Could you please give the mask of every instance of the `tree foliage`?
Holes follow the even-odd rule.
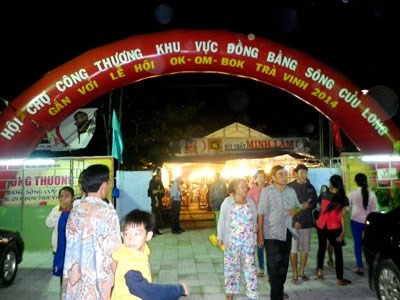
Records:
[[[150,169],[172,159],[175,153],[179,152],[179,146],[181,140],[193,138],[201,131],[202,127],[196,120],[199,112],[204,104],[196,101],[193,101],[186,104],[179,105],[167,103],[163,108],[149,111],[144,115],[136,115],[132,118],[125,117],[121,130],[124,138],[125,147],[124,148],[124,169]]]

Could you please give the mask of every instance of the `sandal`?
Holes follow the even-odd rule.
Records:
[[[300,275],[300,278],[304,281],[308,281],[310,278],[304,274],[305,275]]]
[[[331,260],[327,262],[327,265],[332,268],[333,268],[333,261]]]
[[[291,282],[296,285],[298,284],[298,276],[296,275],[297,276],[293,276]]]
[[[359,269],[355,270],[355,273],[358,275],[363,276],[364,275],[364,271],[362,269]]]
[[[323,274],[321,269],[318,269],[316,275],[316,279],[319,280],[323,280],[324,278]]]
[[[226,294],[226,298],[224,299],[229,300],[233,300],[233,294]]]
[[[351,281],[346,279],[338,279],[337,282],[338,285],[342,285],[343,286],[351,284]]]

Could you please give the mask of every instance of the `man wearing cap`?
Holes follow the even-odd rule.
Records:
[[[296,229],[298,237],[297,239],[292,239],[292,245],[290,259],[293,273],[292,282],[294,284],[298,284],[299,277],[304,281],[308,281],[309,277],[305,275],[305,270],[311,243],[311,235],[313,228],[312,210],[317,206],[318,197],[315,189],[308,179],[308,168],[303,164],[298,164],[294,171],[295,175],[295,180],[289,183],[288,186],[292,187],[295,191],[299,202],[303,208],[292,218],[294,223],[298,222],[301,226],[301,229]],[[298,253],[300,253],[300,268],[298,271]]]

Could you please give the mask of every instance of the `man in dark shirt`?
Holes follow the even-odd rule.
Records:
[[[148,195],[151,199],[151,209],[152,213],[154,216],[155,222],[153,231],[155,235],[156,234],[160,235],[162,234],[159,229],[162,223],[161,211],[162,199],[163,198],[165,194],[165,190],[163,184],[161,180],[161,172],[158,168],[153,175],[153,176],[149,183],[148,194]]]
[[[210,201],[212,205],[212,208],[214,212],[216,225],[218,225],[218,222],[220,210],[221,205],[223,201],[228,195],[227,187],[225,182],[222,179],[220,173],[217,172],[215,175],[214,182],[211,184],[210,189]]]
[[[294,171],[296,179],[287,185],[295,190],[298,200],[302,207],[302,210],[293,217],[293,222],[298,222],[301,224],[301,228],[297,229],[298,239],[292,239],[292,246],[290,259],[293,272],[292,284],[298,284],[299,277],[304,281],[308,281],[309,277],[305,274],[305,270],[311,243],[311,234],[313,230],[313,223],[312,210],[317,206],[318,197],[315,189],[308,179],[308,168],[303,164],[298,164]],[[298,253],[300,253],[300,268],[298,271]]]

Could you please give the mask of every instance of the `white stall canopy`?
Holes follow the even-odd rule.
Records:
[[[180,175],[191,180],[197,181],[204,177],[212,178],[216,172],[220,172],[223,177],[227,179],[235,177],[241,177],[252,176],[257,169],[263,169],[268,173],[270,169],[273,165],[280,164],[285,166],[290,171],[299,163],[304,163],[311,167],[317,167],[321,166],[319,161],[313,156],[308,154],[309,148],[309,139],[306,137],[285,137],[273,138],[249,127],[237,122],[209,134],[202,138],[193,138],[189,140],[182,140],[180,146],[180,152],[176,154],[176,158],[164,165],[171,177]]]

